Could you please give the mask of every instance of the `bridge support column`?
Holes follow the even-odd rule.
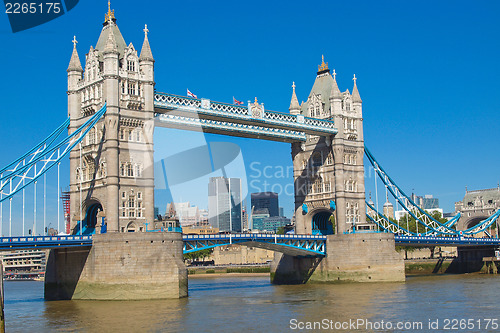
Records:
[[[488,257],[494,257],[495,247],[493,246],[471,246],[469,247],[457,247],[457,252],[458,256],[453,261],[450,265],[446,272],[447,273],[469,273],[478,272],[486,268],[484,264],[483,258]]]
[[[402,258],[395,250],[394,235],[383,233],[363,234],[347,234],[329,235],[326,244],[327,256],[323,258],[306,258],[294,257],[277,253],[271,267],[271,279],[274,284],[324,283],[347,282],[405,282],[404,263]]]
[[[106,234],[93,235],[93,247],[85,247],[58,249],[51,250],[47,263],[45,282],[45,299],[50,300],[73,299],[106,300],[162,299],[187,297],[188,293],[187,271],[182,258],[182,237],[180,233],[110,233]]]

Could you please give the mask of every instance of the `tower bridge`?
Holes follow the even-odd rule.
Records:
[[[1,171],[1,203],[35,182],[42,175],[69,155],[70,165],[70,236],[34,237],[18,236],[0,238],[0,249],[39,247],[52,249],[47,266],[45,293],[47,299],[127,299],[141,297],[162,298],[187,296],[187,272],[182,260],[183,253],[234,243],[271,249],[278,252],[272,267],[274,283],[304,283],[310,281],[404,281],[403,259],[394,251],[395,244],[417,245],[450,244],[457,246],[484,246],[488,251],[499,244],[497,239],[483,240],[467,238],[485,230],[497,221],[500,211],[463,231],[456,230],[454,225],[461,215],[446,223],[440,223],[418,207],[388,175],[364,144],[362,102],[354,75],[352,92],[339,90],[335,70],[331,71],[324,58],[319,66],[312,89],[305,102],[299,105],[294,83],[288,112],[269,111],[256,99],[242,106],[155,91],[154,59],[146,25],[140,54],[131,43],[127,44],[118,27],[114,13],[109,9],[96,45],[89,48],[83,67],[78,54],[76,37],[67,71],[69,119],[39,145]],[[147,232],[148,221],[154,221],[154,149],[153,134],[155,126],[290,143],[294,175],[296,227],[294,235],[269,235],[249,234],[198,236]],[[365,201],[364,154],[385,186],[400,205],[426,229],[424,234],[416,234],[393,222]],[[59,143],[56,138],[68,127],[68,137]]]

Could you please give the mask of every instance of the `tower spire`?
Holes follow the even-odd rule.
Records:
[[[297,98],[295,90],[295,82],[293,82],[292,87],[293,89],[291,101],[290,105],[289,110],[291,114],[296,114],[300,113],[300,105]]]
[[[333,77],[333,83],[332,88],[330,93],[330,97],[334,99],[341,99],[342,97],[340,90],[338,87],[336,80],[336,76],[337,74],[334,68],[332,75]]]
[[[359,91],[358,90],[357,85],[356,83],[357,79],[355,75],[355,73],[353,77],[354,85],[352,93],[352,101],[355,102],[361,103],[362,101],[360,97]]]
[[[328,63],[325,63],[324,59],[324,55],[322,55],[322,61],[321,65],[318,65],[318,70],[317,75],[319,75],[325,73],[329,73],[330,71],[328,67]]]
[[[110,4],[110,0],[108,0],[108,11],[105,15],[105,23],[107,23],[117,20],[115,19],[114,10],[111,10]]]
[[[145,35],[143,45],[141,51],[139,60],[147,60],[154,61],[148,38],[148,33],[149,31],[146,24],[144,29],[143,30]]]
[[[73,49],[72,54],[69,65],[67,71],[67,72],[74,71],[83,72],[83,68],[82,68],[81,64],[76,47],[77,42],[76,37],[75,35],[72,41],[73,45]]]

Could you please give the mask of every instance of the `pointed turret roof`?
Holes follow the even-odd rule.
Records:
[[[338,87],[336,80],[336,72],[334,68],[332,75],[333,77],[333,83],[332,88],[330,93],[330,97],[331,97],[334,99],[341,99],[342,97],[340,90]]]
[[[108,37],[105,46],[103,50],[103,53],[119,53],[118,48],[118,47],[115,36],[112,30],[110,30],[108,34]]]
[[[357,79],[355,75],[354,76],[353,78],[354,84],[352,95],[352,100],[353,102],[357,102],[361,103],[362,101],[360,97],[360,95],[357,86],[356,81]]]
[[[105,22],[103,23],[103,27],[97,43],[95,49],[101,52],[103,52],[109,39],[109,36],[111,32],[113,33],[117,51],[119,52],[121,59],[124,55],[124,51],[127,46],[125,41],[116,23],[116,19],[114,15],[114,10],[111,10],[109,0],[108,3],[108,12],[105,16]]]
[[[148,34],[149,30],[148,29],[146,24],[144,30],[145,36],[139,59],[142,60],[147,60],[154,61],[148,38]]]
[[[82,68],[81,64],[76,47],[77,42],[76,40],[76,36],[74,36],[73,43],[74,45],[71,58],[70,61],[67,71],[67,72],[74,71],[83,72],[83,68]]]
[[[322,56],[322,63],[323,64],[319,65],[317,75],[309,96],[310,97],[314,94],[321,95],[321,100],[325,107],[325,111],[330,109],[330,96],[334,80],[330,74],[327,63],[324,62],[324,58]],[[303,113],[307,111],[309,100],[302,104],[301,109]]]
[[[295,83],[294,81],[292,85],[293,91],[291,101],[289,109],[290,112],[295,111],[300,111],[300,105],[297,98],[295,90]]]

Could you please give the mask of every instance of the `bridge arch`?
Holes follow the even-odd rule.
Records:
[[[480,223],[482,221],[488,218],[490,216],[482,215],[477,215],[469,217],[468,217],[458,222],[457,230],[465,230],[469,228],[473,227]]]
[[[334,225],[332,222],[333,217],[333,213],[331,210],[324,208],[318,208],[309,212],[306,217],[306,224],[311,225],[312,235],[327,235],[334,234]]]
[[[127,232],[134,232],[138,231],[137,226],[134,222],[129,222],[127,225],[126,233]]]
[[[85,213],[84,217],[82,221],[82,230],[80,233],[80,227],[79,222],[75,227],[72,234],[91,234],[95,233],[95,229],[97,224],[99,223],[98,218],[98,214],[103,211],[103,207],[99,200],[92,198],[85,201],[82,206],[82,209]]]

